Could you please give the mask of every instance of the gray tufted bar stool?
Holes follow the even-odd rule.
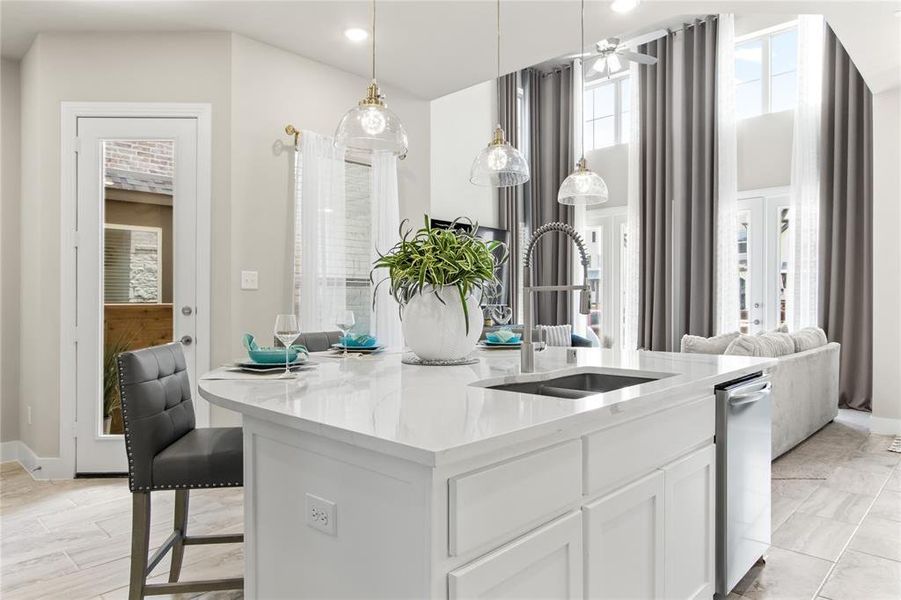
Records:
[[[178,582],[186,545],[219,543],[243,543],[243,534],[198,536],[187,536],[189,489],[243,486],[243,445],[241,428],[195,428],[195,416],[185,358],[180,343],[172,343],[117,355],[117,363],[129,474],[129,485],[133,500],[131,561],[129,599],[135,600],[151,595],[243,589],[243,578]],[[175,491],[174,525],[172,533],[152,557],[148,558],[151,516],[151,492]],[[148,584],[145,579],[171,549],[172,555],[168,583]]]

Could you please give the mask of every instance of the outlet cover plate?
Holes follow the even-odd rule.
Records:
[[[305,520],[307,525],[313,528],[321,531],[329,535],[337,536],[337,508],[335,503],[312,494],[306,493],[305,497],[306,501],[306,515]]]

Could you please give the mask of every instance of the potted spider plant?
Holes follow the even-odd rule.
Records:
[[[483,292],[498,287],[497,269],[508,257],[506,245],[498,241],[485,241],[477,237],[478,224],[465,217],[456,218],[448,229],[432,227],[426,214],[423,227],[415,231],[403,220],[399,229],[400,240],[375,261],[370,277],[372,282],[377,269],[387,269],[387,276],[376,284],[373,295],[373,304],[379,287],[387,281],[390,286],[389,293],[399,304],[403,332],[406,343],[419,358],[428,361],[455,360],[467,356],[474,348],[481,334],[483,321],[480,303]]]

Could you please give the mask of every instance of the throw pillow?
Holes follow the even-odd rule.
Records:
[[[760,357],[778,357],[794,353],[794,342],[789,334],[776,332],[772,332],[754,336],[748,335],[741,335],[730,343],[725,352],[728,355],[738,355]]]
[[[732,341],[739,337],[740,333],[736,331],[707,338],[700,336],[689,335],[687,334],[682,336],[680,348],[681,352],[686,353],[717,354],[724,354],[727,348]]]
[[[564,346],[568,347],[572,346],[572,326],[569,324],[552,326],[538,325],[540,335],[539,338],[545,341],[548,346]]]
[[[818,327],[805,327],[791,334],[794,344],[795,352],[801,352],[823,346],[827,344],[828,340],[824,330]]]

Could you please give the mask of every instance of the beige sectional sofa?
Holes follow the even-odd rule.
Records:
[[[783,331],[772,332],[758,336],[741,336],[737,333],[720,335],[714,338],[682,337],[682,352],[771,356],[777,358],[778,364],[770,373],[772,384],[772,454],[773,460],[791,449],[834,419],[838,413],[840,344],[827,342],[821,329],[808,328],[791,335]]]

